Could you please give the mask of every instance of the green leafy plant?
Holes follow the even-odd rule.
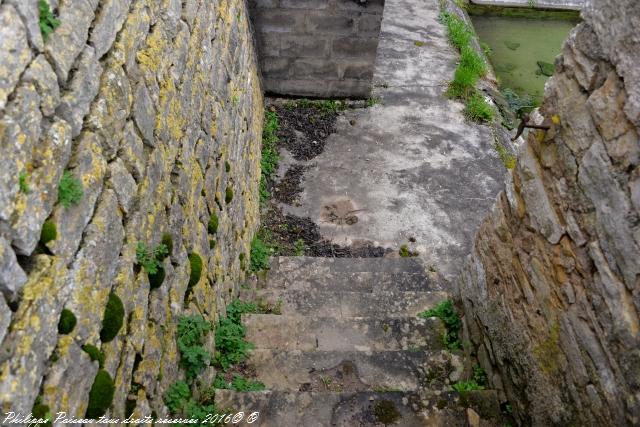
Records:
[[[210,362],[212,358],[210,353],[203,346],[205,336],[211,329],[211,323],[205,320],[202,316],[195,315],[193,316],[186,316],[180,317],[177,327],[177,339],[178,349],[181,355],[181,365],[185,370],[186,377],[189,379],[195,378]]]
[[[478,122],[490,122],[493,118],[494,112],[493,108],[489,105],[483,96],[478,93],[475,93],[466,100],[465,105],[465,109],[464,111],[466,116],[471,119]]]
[[[217,389],[228,389],[240,392],[261,391],[266,389],[265,385],[258,381],[248,379],[238,374],[234,374],[231,381],[227,381],[223,373],[218,373],[215,378],[213,386]]]
[[[368,98],[365,103],[367,107],[372,107],[382,102],[380,98],[374,97],[370,97],[372,98]]]
[[[269,264],[269,258],[271,254],[272,250],[263,240],[258,234],[252,241],[251,245],[250,254],[250,270],[256,272],[268,268]]]
[[[58,194],[58,202],[68,209],[72,204],[75,205],[79,203],[84,194],[83,187],[81,181],[76,178],[70,171],[65,170],[59,183]]]
[[[227,371],[229,367],[245,360],[248,356],[249,352],[253,347],[252,343],[247,342],[245,338],[246,332],[245,328],[241,323],[241,314],[251,312],[255,312],[257,308],[256,304],[242,302],[237,299],[227,306],[227,315],[219,319],[215,329],[215,339],[216,349],[215,360],[218,366]]]
[[[141,242],[138,242],[136,248],[136,264],[142,266],[147,273],[152,274],[156,274],[161,266],[161,260],[165,258],[169,252],[167,246],[163,243],[156,246],[153,250],[149,250],[145,243]]]
[[[259,189],[259,195],[262,202],[266,201],[270,196],[268,189],[268,183],[277,167],[279,156],[277,146],[279,139],[277,134],[279,130],[279,123],[277,113],[270,111],[265,111],[264,124],[262,138],[261,169],[261,177]]]
[[[46,420],[45,423],[37,424],[47,427],[52,426],[52,421],[53,417],[49,406],[42,403],[42,397],[38,396],[31,411],[34,418],[42,420]]]
[[[85,416],[88,418],[98,418],[105,414],[112,402],[115,391],[115,386],[110,374],[106,371],[101,369],[98,372],[89,393],[89,400]]]
[[[294,252],[295,256],[303,256],[307,248],[307,247],[304,240],[302,239],[297,239],[294,243]]]
[[[72,332],[75,327],[77,323],[77,319],[75,315],[71,311],[67,309],[63,309],[61,313],[58,325],[58,332],[61,334],[68,334]]]
[[[481,386],[474,381],[472,380],[468,380],[470,381],[460,381],[452,385],[452,388],[458,392],[466,392],[470,391],[483,390],[484,388],[485,387]]]
[[[120,298],[113,292],[109,294],[109,298],[105,307],[103,318],[102,328],[100,332],[100,338],[103,343],[112,341],[117,335],[123,325],[124,313],[124,306]]]
[[[451,350],[459,350],[461,346],[459,335],[462,324],[458,313],[453,305],[453,301],[448,299],[440,303],[432,309],[426,310],[417,316],[425,318],[436,317],[443,321],[446,329],[443,339],[446,346]]]
[[[165,394],[164,401],[171,414],[175,414],[180,412],[191,398],[191,392],[190,388],[186,382],[182,381],[177,381],[171,385]]]
[[[48,3],[44,0],[38,0],[39,16],[39,25],[42,36],[45,41],[51,33],[60,25],[60,21],[54,16],[50,8]]]
[[[28,174],[24,171],[19,174],[19,188],[22,193],[27,194],[30,192],[30,188],[28,182]]]

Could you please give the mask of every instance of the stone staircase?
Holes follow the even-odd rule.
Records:
[[[440,320],[418,318],[417,314],[448,298],[447,283],[435,273],[427,272],[421,262],[414,258],[331,258],[281,257],[273,260],[266,280],[261,280],[257,290],[244,291],[243,299],[264,301],[281,307],[281,314],[245,314],[242,320],[247,329],[247,339],[256,345],[248,362],[255,370],[257,379],[266,385],[267,391],[242,393],[226,390],[216,391],[217,408],[233,408],[246,414],[259,410],[259,420],[253,424],[266,427],[305,426],[446,426],[491,425],[460,403],[460,397],[449,385],[460,379],[464,369],[461,357],[446,350],[442,343],[443,326]]]

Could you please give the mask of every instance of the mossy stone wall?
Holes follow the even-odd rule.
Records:
[[[100,367],[114,380],[115,393],[107,415],[124,418],[126,400],[137,415],[167,415],[161,396],[170,384],[181,378],[175,335],[177,316],[198,312],[213,322],[245,275],[237,255],[248,252],[258,220],[258,190],[263,101],[245,0],[46,0],[60,25],[44,39],[39,27],[38,0],[5,0],[0,3],[0,263],[0,405],[4,411],[30,413],[36,400],[54,413],[64,411],[71,416],[84,417],[94,379]],[[158,288],[151,289],[147,272],[135,263],[138,241],[150,248],[170,242],[170,256],[159,260],[165,276]],[[66,170],[82,184],[82,195],[66,207],[59,202],[58,183]],[[69,310],[78,320],[67,334],[57,332],[62,309]],[[190,286],[190,253],[197,253],[203,261],[197,282]],[[102,363],[83,350],[83,346],[105,356]],[[111,294],[123,302],[105,310]],[[216,203],[225,193],[234,195],[226,204]],[[217,218],[217,228],[208,227],[211,217]],[[210,250],[210,239],[220,243]],[[207,371],[203,381],[215,374]],[[103,330],[104,316],[109,326]]]

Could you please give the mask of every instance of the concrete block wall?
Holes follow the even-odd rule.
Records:
[[[103,368],[115,381],[115,396],[107,415],[122,419],[128,406],[135,416],[168,415],[162,396],[170,385],[184,376],[175,339],[178,317],[198,313],[214,323],[245,275],[252,237],[258,223],[258,191],[263,99],[245,0],[47,0],[61,25],[44,39],[39,28],[38,0],[4,0],[0,2],[0,292],[0,405],[3,412],[30,413],[37,398],[54,414],[60,410],[73,417],[83,418],[99,363],[82,350],[83,345],[95,345],[105,356]],[[136,248],[139,243],[155,248],[165,236],[172,236],[172,251],[162,263],[166,278],[153,290],[146,272],[137,265]],[[123,324],[113,340],[102,339],[103,316],[110,292],[120,297],[124,306]],[[83,196],[68,207],[58,201],[60,180],[66,170],[82,183]],[[78,322],[70,333],[59,333],[58,322],[64,308],[76,316]],[[199,254],[203,264],[200,278],[191,288],[189,253]],[[47,242],[40,240],[44,222],[58,230]],[[208,367],[198,379],[204,382],[216,375],[213,367]],[[207,226],[212,215],[217,216],[217,230]]]
[[[370,95],[375,60],[384,4],[383,0],[250,0],[249,5],[257,42],[264,88],[268,92],[285,95],[320,97],[350,97],[365,98]]]

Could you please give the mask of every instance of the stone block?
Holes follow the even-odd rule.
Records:
[[[329,15],[325,13],[319,13],[310,13],[305,16],[305,32],[309,34],[320,34],[343,35],[351,34],[355,29],[355,18],[350,16],[338,15]]]
[[[307,79],[330,80],[339,78],[338,64],[336,62],[320,59],[308,58],[310,59],[297,59],[292,63],[291,76],[294,78],[302,80]]]
[[[303,11],[285,11],[277,9],[272,10],[267,9],[265,10],[259,10],[253,18],[255,27],[261,32],[290,33],[294,32],[303,26],[305,15]]]
[[[0,110],[4,109],[8,98],[15,88],[19,80],[22,73],[31,60],[32,54],[28,44],[27,35],[27,30],[24,26],[19,14],[13,6],[6,4],[0,6],[0,51],[2,54],[0,57]]]
[[[101,58],[111,47],[127,16],[131,2],[131,0],[106,0],[101,6],[93,24],[90,40],[95,50],[96,57]]]
[[[283,8],[298,9],[319,10],[328,8],[329,0],[280,0],[280,6]]]
[[[322,58],[328,56],[328,40],[324,38],[316,36],[285,36],[281,37],[280,44],[279,56],[297,58]]]
[[[333,40],[332,47],[333,56],[337,58],[366,58],[375,59],[378,41],[374,38],[343,37]]]

